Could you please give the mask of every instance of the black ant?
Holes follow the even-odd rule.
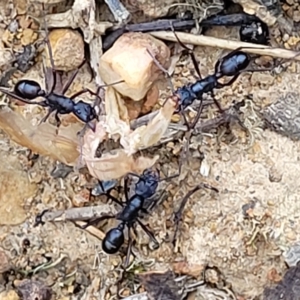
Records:
[[[61,92],[54,92],[56,85],[56,73],[51,46],[47,34],[46,43],[48,49],[51,66],[51,78],[46,78],[47,71],[44,66],[45,84],[45,90],[43,90],[38,82],[31,80],[24,79],[17,82],[13,91],[7,90],[1,86],[0,91],[9,96],[17,99],[26,104],[33,104],[48,108],[48,112],[44,118],[42,119],[40,123],[45,122],[49,117],[51,113],[55,112],[55,118],[57,123],[57,127],[60,127],[61,122],[57,114],[67,114],[72,113],[80,120],[92,129],[95,127],[90,122],[95,119],[98,120],[99,111],[95,108],[97,107],[82,101],[75,102],[74,99],[87,92],[98,97],[99,98],[98,94],[101,88],[108,85],[99,86],[96,93],[87,88],[84,89],[76,93],[69,97],[65,96],[65,94],[74,80],[79,71],[80,68],[84,65],[85,61],[77,68],[63,87]],[[39,97],[45,98],[43,101],[31,101]],[[120,81],[109,85],[111,85],[123,82],[124,81]],[[45,25],[46,34],[48,32],[46,24]],[[49,80],[53,84],[51,85],[47,84]]]
[[[122,202],[109,194],[107,196],[124,208],[116,215],[107,214],[93,220],[90,220],[86,225],[80,228],[84,229],[91,225],[107,219],[111,219],[114,218],[120,221],[119,225],[109,230],[106,234],[102,242],[102,247],[103,251],[109,254],[114,254],[118,252],[123,244],[125,239],[124,235],[124,231],[127,226],[128,230],[128,245],[125,266],[128,266],[133,241],[130,232],[136,222],[139,224],[155,245],[154,248],[158,248],[159,244],[152,232],[139,220],[140,212],[148,213],[148,209],[145,208],[145,201],[154,196],[156,192],[159,182],[170,178],[170,177],[161,179],[158,170],[146,169],[141,176],[131,173],[128,174],[139,178],[135,185],[135,190],[134,195],[129,198],[128,195],[128,178],[125,179],[125,193],[126,203]],[[155,204],[151,198],[152,203],[150,203],[153,208]]]
[[[185,120],[186,124],[190,130],[194,128],[199,119],[201,113],[203,109],[203,94],[210,93],[215,104],[220,112],[224,114],[224,111],[214,96],[214,89],[220,89],[226,86],[231,86],[241,73],[246,71],[253,72],[269,71],[272,69],[263,69],[251,70],[247,69],[251,61],[250,55],[240,50],[247,48],[243,47],[240,47],[224,56],[216,62],[214,73],[203,78],[202,78],[198,64],[194,54],[191,50],[181,42],[173,28],[172,29],[174,34],[178,42],[184,49],[188,51],[191,56],[193,64],[199,78],[195,83],[191,83],[174,90],[172,85],[173,97],[177,100],[178,106],[177,112],[182,112],[196,100],[201,100],[200,108],[198,109],[198,113],[191,125]],[[167,71],[159,63],[150,51],[148,52],[158,66],[167,76],[170,80],[170,76]],[[220,83],[219,80],[225,76],[232,77],[228,82]]]
[[[242,72],[253,72],[270,71],[274,68],[256,69],[247,69],[252,59],[250,55],[242,51],[242,49],[249,49],[246,47],[240,47],[224,56],[216,62],[213,74],[209,75],[204,78],[202,78],[198,64],[195,56],[191,49],[184,45],[179,39],[171,23],[171,28],[178,42],[183,48],[189,52],[196,71],[199,78],[195,83],[191,83],[178,88],[179,89],[174,90],[169,73],[159,63],[152,53],[148,49],[148,52],[156,64],[167,76],[170,82],[172,93],[172,97],[177,103],[177,108],[176,112],[180,112],[183,117],[188,130],[187,143],[183,152],[186,152],[188,147],[190,136],[199,119],[204,107],[203,100],[203,95],[209,93],[221,114],[226,113],[221,107],[219,103],[215,98],[214,94],[214,90],[229,86],[235,81]],[[200,105],[196,116],[190,125],[183,112],[186,108],[192,104],[196,100],[200,100]],[[237,115],[231,115],[237,120],[241,127],[247,131],[247,129]],[[230,80],[224,83],[219,82],[219,80],[224,77],[232,77]],[[179,174],[182,166],[182,159],[179,168]]]
[[[264,23],[256,16],[243,13],[237,13],[226,15],[215,15],[207,18],[199,23],[193,18],[193,14],[189,11],[186,11],[184,16],[177,16],[180,18],[174,18],[174,16],[170,16],[170,18],[159,19],[149,22],[134,24],[127,24],[115,30],[111,31],[108,30],[103,39],[103,50],[107,51],[121,35],[127,32],[145,32],[165,30],[170,30],[170,21],[174,29],[178,31],[190,30],[196,26],[202,28],[202,34],[204,34],[206,29],[212,26],[241,26],[239,32],[241,41],[249,42],[257,44],[263,44],[267,45],[269,40],[269,33],[268,26]]]
[[[260,21],[256,21],[249,24],[244,24],[240,27],[240,31],[239,32],[241,41],[251,43],[266,45],[268,45],[270,39],[269,36],[269,30],[267,25],[263,22],[259,20]]]
[[[239,32],[240,40],[245,42],[257,44],[267,45],[269,41],[269,30],[267,25],[256,16],[243,13],[233,13],[235,14],[222,15],[215,15],[206,19],[202,21],[199,25],[205,28],[209,26],[241,26]]]

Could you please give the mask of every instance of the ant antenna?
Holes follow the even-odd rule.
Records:
[[[42,4],[42,10],[44,22],[43,23],[46,35],[45,40],[47,47],[50,61],[51,69],[51,75],[52,79],[50,87],[48,85],[48,79],[46,75],[47,73],[47,68],[43,63],[43,69],[45,76],[45,86],[47,91],[47,95],[48,95],[54,92],[53,91],[56,85],[56,81],[55,66],[53,56],[53,54],[49,38],[49,32],[46,20],[45,5],[44,3],[40,3]]]
[[[156,58],[154,54],[147,48],[146,50],[151,57],[154,62],[159,69],[166,75],[169,82],[170,87],[173,94],[175,93],[174,85],[173,84],[171,80],[172,78],[168,71],[164,68]]]
[[[189,54],[192,60],[193,64],[198,76],[199,76],[199,79],[202,79],[201,73],[200,71],[199,64],[197,60],[193,51],[180,41],[179,37],[178,36],[175,31],[172,20],[171,22],[170,20],[170,26],[172,31],[175,36],[177,41],[180,45],[183,48],[188,51]]]
[[[121,80],[113,83],[108,84],[104,84],[97,87],[97,90],[95,94],[97,98],[96,99],[94,106],[95,107],[99,107],[101,101],[101,97],[99,96],[101,88],[102,89],[104,89],[104,87],[107,87],[122,83],[126,82],[124,81],[126,80]]]

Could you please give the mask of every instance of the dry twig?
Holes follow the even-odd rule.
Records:
[[[274,48],[269,46],[259,45],[259,46],[255,44],[237,41],[223,39],[201,35],[197,35],[186,33],[180,32],[176,32],[180,41],[183,43],[191,44],[199,46],[204,46],[220,48],[231,50],[234,50],[240,47],[246,47],[242,50],[245,52],[261,55],[268,55],[274,57],[286,59],[291,59],[300,60],[300,54],[294,51],[280,48]],[[150,32],[151,35],[157,38],[170,41],[177,42],[175,35],[170,31],[162,31],[158,32]],[[296,57],[294,56],[299,55]]]

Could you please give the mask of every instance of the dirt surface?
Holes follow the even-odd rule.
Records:
[[[230,133],[223,128],[209,134],[193,136],[191,143],[188,164],[184,165],[180,179],[160,183],[160,190],[167,190],[167,199],[144,221],[149,223],[161,247],[153,252],[149,247],[148,237],[138,229],[135,270],[165,270],[172,267],[174,262],[185,261],[193,268],[201,266],[201,270],[208,265],[217,269],[220,277],[207,281],[214,283],[213,288],[199,289],[194,299],[259,299],[267,285],[280,281],[286,269],[283,253],[299,239],[300,211],[297,196],[300,192],[299,142],[269,129],[263,129],[263,122],[260,114],[266,106],[279,100],[284,102],[289,92],[293,91],[296,104],[300,95],[299,80],[299,64],[292,63],[291,67],[277,75],[266,73],[243,74],[232,86],[216,92],[216,97],[223,107],[227,107],[234,101],[247,100],[244,109],[245,123],[251,134],[246,134],[238,125],[232,124]],[[0,279],[0,299],[20,299],[13,291],[18,279],[30,278],[39,280],[52,289],[54,299],[113,299],[117,289],[116,281],[120,273],[121,255],[110,256],[102,252],[100,240],[87,232],[78,228],[71,222],[47,222],[42,226],[33,227],[36,215],[45,209],[60,210],[82,205],[103,206],[100,210],[116,212],[116,208],[103,197],[94,197],[88,202],[89,189],[95,183],[85,176],[72,171],[66,178],[53,178],[51,171],[60,164],[46,157],[39,157],[33,165],[27,160],[28,150],[17,145],[1,132],[0,143],[1,160],[0,187],[0,250],[9,261],[0,263],[0,270],[19,270],[6,272]],[[178,168],[178,157],[182,144],[181,139],[146,151],[150,156],[157,153],[161,156],[157,167],[168,174],[174,174]],[[170,241],[174,232],[173,213],[178,207],[181,199],[189,190],[200,182],[206,182],[218,188],[219,193],[201,190],[192,196],[186,207],[175,248]],[[203,77],[212,71],[217,60],[225,52],[220,49],[198,47],[195,51]],[[178,86],[182,85],[193,79],[194,70],[190,58],[184,58],[177,65],[173,82]],[[237,39],[237,29],[213,28],[207,35]],[[26,74],[26,78],[42,81],[40,61]],[[130,276],[122,293],[128,295],[133,292],[133,282]],[[92,86],[87,75],[82,73],[76,84]],[[205,109],[203,118],[209,118],[217,113],[214,106]],[[30,107],[26,112],[30,115],[36,115],[37,109]],[[44,267],[38,272],[32,272],[40,265]],[[113,223],[100,229],[105,232]],[[54,264],[46,269],[49,262]]]

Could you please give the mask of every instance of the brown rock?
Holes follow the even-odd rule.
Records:
[[[18,300],[20,299],[16,292],[12,290],[8,291],[5,291],[1,293],[0,294],[0,299],[3,300]]]
[[[30,300],[34,299],[39,300],[50,300],[52,291],[41,282],[39,281],[26,279],[18,282],[15,282],[16,285],[18,290],[18,294],[22,296],[22,299],[26,300]]]
[[[37,191],[37,187],[35,184],[31,184],[25,171],[21,167],[19,162],[16,156],[8,155],[4,150],[1,154],[1,161],[0,166],[1,170],[0,177],[0,225],[16,225],[24,222],[26,218],[26,214],[23,206],[25,198],[33,197]]]
[[[76,69],[83,62],[84,58],[84,42],[82,37],[79,32],[69,29],[58,29],[50,31],[49,36],[48,35],[50,43],[55,66],[56,70],[65,71],[70,71]],[[47,56],[46,64],[49,68],[51,66],[48,51],[48,47],[45,47]]]
[[[147,49],[154,55],[161,65],[165,67],[168,63],[170,55],[170,51],[166,45],[162,42],[147,34],[131,32],[132,33],[127,33],[120,37],[109,50],[102,55],[99,70],[101,77],[106,84],[116,82],[123,79],[126,82],[114,86],[118,93],[135,101],[139,101],[143,99],[156,80],[158,79],[162,72],[157,66],[148,52]]]

